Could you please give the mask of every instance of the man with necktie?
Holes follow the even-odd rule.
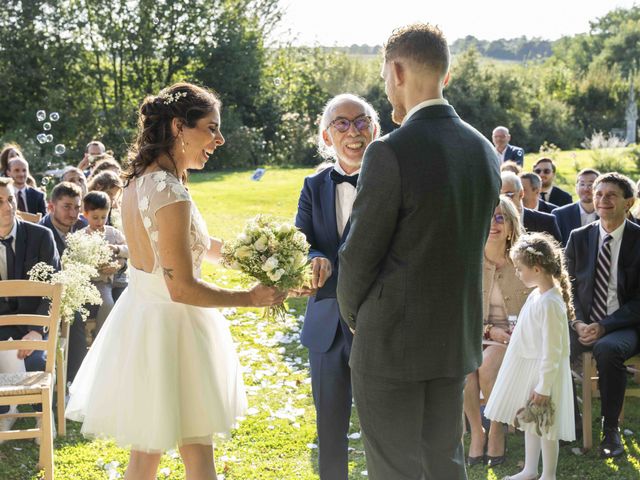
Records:
[[[17,210],[24,212],[45,215],[46,211],[45,197],[44,193],[27,185],[27,180],[29,176],[29,166],[27,161],[21,157],[16,157],[8,162],[8,175],[12,178],[16,196]]]
[[[378,117],[372,106],[359,96],[343,94],[335,97],[326,104],[320,122],[318,144],[319,153],[326,159],[336,161],[332,165],[306,178],[300,196],[295,224],[306,236],[311,246],[309,256],[312,266],[312,285],[301,336],[301,343],[308,348],[319,445],[319,472],[321,480],[348,480],[348,432],[352,401],[350,369],[348,363],[353,335],[345,323],[340,319],[336,297],[336,288],[338,268],[338,250],[348,233],[351,210],[355,198],[357,181],[365,149],[378,134]]]
[[[540,192],[540,198],[544,201],[555,205],[559,207],[572,203],[572,195],[553,184],[556,176],[556,166],[552,159],[544,157],[537,160],[534,166],[533,172],[538,175],[541,179],[542,184]]]
[[[576,320],[571,323],[571,354],[573,360],[586,350],[592,350],[597,364],[601,397],[601,412],[603,424],[603,436],[600,447],[601,455],[606,458],[621,456],[624,452],[618,426],[618,420],[623,404],[627,379],[624,361],[640,352],[640,226],[626,220],[626,216],[634,201],[635,186],[631,180],[619,173],[605,173],[596,178],[593,186],[595,207],[599,220],[571,232],[566,248],[567,266],[572,283]]]

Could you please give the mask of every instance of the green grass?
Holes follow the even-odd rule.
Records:
[[[304,300],[296,299],[289,302],[290,315],[282,322],[268,322],[262,319],[260,310],[251,309],[230,310],[226,312],[245,373],[251,411],[230,440],[215,450],[218,472],[227,480],[310,480],[318,478],[314,407],[312,402],[306,349],[300,346],[297,336],[302,324],[300,316],[304,313]],[[191,175],[190,189],[213,235],[228,239],[239,232],[247,219],[263,211],[292,221],[297,207],[297,200],[304,176],[314,169],[280,169],[270,168],[260,182],[251,182],[249,170]],[[68,436],[55,441],[56,480],[108,480],[108,471],[99,464],[120,463],[114,470],[123,475],[128,459],[128,452],[107,441],[89,441],[79,434],[79,424],[68,422]],[[592,451],[583,456],[574,456],[569,446],[561,449],[558,479],[634,479],[640,476],[640,431],[640,399],[628,398],[625,409],[625,427],[635,432],[625,438],[627,456],[614,461],[603,461]],[[32,441],[10,441],[0,446],[0,480],[28,480],[40,478],[35,468],[38,452]],[[524,457],[522,434],[508,435],[508,462],[493,471],[480,466],[469,470],[470,480],[498,479],[519,469],[518,464]],[[564,152],[559,155],[559,171],[570,186],[575,180],[574,161],[578,161],[583,168],[589,165],[589,152]],[[366,469],[361,439],[350,440],[350,479],[367,478],[362,474]],[[204,275],[213,282],[228,287],[238,286],[241,282],[236,272],[205,266]],[[161,468],[170,475],[159,474],[158,478],[184,479],[184,471],[178,455],[174,451],[162,456]],[[359,424],[354,410],[350,433],[359,433]],[[598,433],[597,422],[599,404],[594,401],[594,432]],[[535,155],[526,157],[525,166],[530,166]]]

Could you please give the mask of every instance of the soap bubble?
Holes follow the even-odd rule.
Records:
[[[51,123],[47,122],[45,122],[42,127],[44,129],[42,130],[49,131],[51,128]]]
[[[46,112],[43,110],[38,110],[36,114],[36,117],[39,122],[44,121],[46,118]]]
[[[50,177],[46,176],[42,178],[41,183],[42,186],[46,186],[50,183],[51,179]]]
[[[46,142],[49,143],[53,141],[53,135],[49,134],[47,134],[46,137]]]
[[[58,112],[52,112],[49,116],[49,118],[50,120],[55,122],[59,120],[60,116]]]
[[[281,78],[275,78],[274,81],[275,86],[279,86],[283,83],[282,82]]]
[[[55,154],[57,155],[61,155],[65,153],[66,149],[65,145],[63,144],[57,144],[54,149]]]
[[[38,142],[42,144],[47,142],[47,135],[43,133],[39,133],[36,138],[37,138]]]

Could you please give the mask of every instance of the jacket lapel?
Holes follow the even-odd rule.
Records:
[[[587,288],[588,296],[588,301],[587,318],[589,318],[591,311],[595,278],[595,273],[597,261],[599,238],[599,224],[593,224],[589,232],[587,249],[588,261],[588,269],[587,280],[588,284]]]
[[[321,197],[324,223],[330,245],[338,245],[339,241],[337,228],[335,190],[335,184],[331,179],[329,174],[327,174],[321,187]]]

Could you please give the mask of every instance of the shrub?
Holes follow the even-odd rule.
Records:
[[[613,135],[607,136],[601,131],[595,131],[589,139],[588,137],[581,143],[584,148],[593,150],[591,154],[593,161],[593,167],[601,172],[615,172],[626,173],[625,158],[625,141]]]

